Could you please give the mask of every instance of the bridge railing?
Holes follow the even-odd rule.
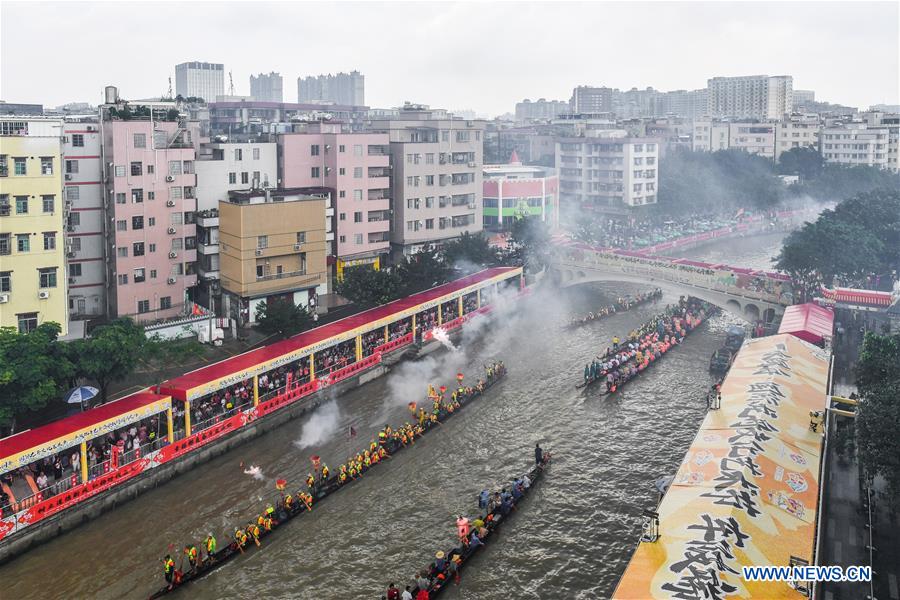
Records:
[[[649,277],[673,283],[677,283],[767,303],[785,305],[791,304],[790,292],[779,294],[762,290],[727,284],[722,280],[730,275],[712,270],[686,265],[664,263],[650,259],[593,252],[582,250],[568,250],[557,255],[556,264],[572,268],[598,269],[611,270],[631,275]]]

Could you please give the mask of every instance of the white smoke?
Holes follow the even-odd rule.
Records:
[[[453,352],[458,352],[459,350],[452,342],[448,333],[444,328],[437,327],[432,330],[432,334],[433,338],[440,342],[444,347]]]
[[[258,481],[262,481],[266,478],[262,471],[261,467],[255,465],[251,465],[243,471],[245,475],[246,474],[251,476]]]
[[[317,410],[304,425],[299,439],[294,442],[295,446],[302,449],[322,443],[338,430],[341,417],[340,409],[336,401],[332,399]]]

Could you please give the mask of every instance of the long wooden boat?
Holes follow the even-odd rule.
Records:
[[[309,512],[320,501],[359,480],[364,479],[362,475],[348,479],[341,484],[337,472],[312,490],[314,501],[309,506],[297,498],[291,509],[285,509],[283,502],[278,502],[271,530],[260,529],[259,539],[264,540],[288,522]],[[231,541],[228,545],[204,560],[192,571],[176,573],[173,585],[166,585],[149,596],[150,600],[158,599],[184,587],[189,583],[205,576],[241,554],[252,553],[257,547],[251,542],[246,544],[242,550],[235,541]],[[507,372],[501,362],[499,367],[494,369],[494,375],[486,378],[482,389],[473,388],[473,394],[459,398],[460,407],[452,412],[443,409],[439,415],[436,424],[426,420],[422,436],[435,429],[476,399],[483,395],[496,384],[503,380]],[[409,446],[390,438],[385,445],[388,455],[392,456]],[[366,471],[379,466],[380,462],[369,467]]]
[[[657,288],[643,297],[636,300],[630,297],[626,297],[624,303],[616,302],[611,305],[615,308],[614,312],[591,314],[579,320],[577,318],[563,325],[564,330],[574,329],[606,318],[615,314],[629,310],[636,307],[658,299],[662,297],[662,290]]]
[[[513,509],[504,517],[498,508],[491,513],[486,513],[481,517],[485,524],[487,535],[481,539],[482,544],[474,548],[461,546],[461,544],[449,549],[445,554],[448,566],[454,555],[459,555],[457,570],[461,573],[463,569],[471,564],[472,558],[494,538],[498,529],[515,513],[525,498],[529,496],[542,477],[546,469],[550,465],[552,458],[550,453],[545,453],[543,462],[534,467],[526,474],[531,482],[530,486],[522,491],[522,497],[513,504]],[[433,561],[426,570],[429,574],[429,582],[428,591],[430,599],[438,597],[443,590],[449,587],[453,578],[447,567],[441,572],[436,571]],[[414,585],[412,594],[415,597],[419,590],[418,585]]]

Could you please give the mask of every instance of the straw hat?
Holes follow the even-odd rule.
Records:
[[[446,554],[442,551],[438,551],[435,555],[437,559],[443,559],[445,555]]]

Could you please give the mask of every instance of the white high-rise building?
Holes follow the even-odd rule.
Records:
[[[298,78],[298,103],[318,103],[325,102],[348,106],[362,106],[366,103],[364,91],[365,83],[365,76],[356,70],[349,73],[342,73],[302,77]]]
[[[268,74],[262,73],[256,76],[250,75],[250,95],[255,101],[283,103],[283,83],[282,76],[278,73],[272,72]]]
[[[191,97],[202,98],[207,102],[215,102],[217,97],[224,95],[224,64],[194,61],[176,65],[176,94],[180,95],[185,98]]]
[[[854,122],[839,126],[827,127],[822,130],[820,138],[821,152],[826,162],[854,165],[865,165],[883,168],[889,168],[889,128],[870,128],[866,123]]]
[[[729,77],[716,77],[708,80],[708,114],[713,117],[732,117],[765,120],[780,120],[783,116],[792,112],[793,104],[793,85],[791,76],[777,76],[757,75],[755,76]]]

